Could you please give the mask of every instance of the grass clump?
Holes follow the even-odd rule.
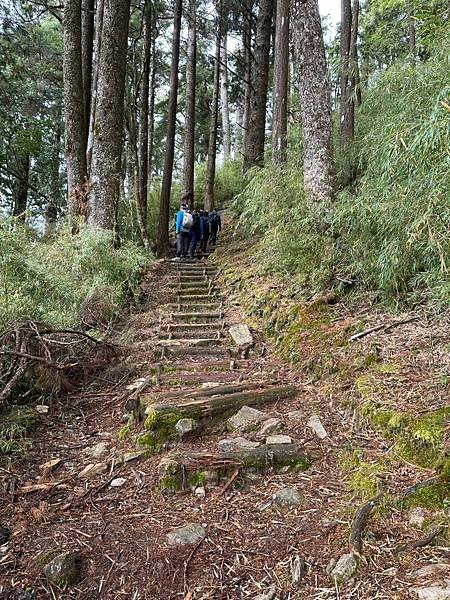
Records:
[[[5,454],[13,454],[24,455],[32,446],[32,441],[28,436],[37,425],[39,420],[39,414],[33,409],[26,406],[12,408],[8,413],[3,416],[2,423],[0,427],[0,455]]]

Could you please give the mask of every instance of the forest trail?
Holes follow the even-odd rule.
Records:
[[[339,452],[350,445],[368,445],[367,431],[357,428],[327,396],[321,395],[273,356],[269,342],[253,331],[254,346],[237,349],[228,336],[228,327],[242,323],[241,308],[225,296],[219,265],[212,256],[207,261],[157,261],[143,284],[149,300],[146,312],[131,316],[120,338],[128,346],[121,363],[102,375],[104,380],[70,399],[70,403],[49,413],[45,427],[39,429],[31,456],[18,465],[10,478],[8,520],[14,535],[2,561],[4,590],[32,589],[38,593],[4,598],[146,599],[150,600],[241,599],[415,598],[410,590],[417,583],[416,568],[436,562],[446,571],[438,550],[416,557],[397,555],[395,546],[376,548],[377,528],[369,535],[370,563],[365,560],[355,576],[356,561],[349,556],[348,530],[357,505],[340,471]],[[75,558],[75,580],[65,592],[44,575],[45,569],[63,551]],[[344,556],[345,577],[355,575],[339,592],[331,573],[332,560]],[[410,527],[401,517],[395,526],[405,533]],[[244,407],[242,420],[225,421]],[[409,481],[408,474],[397,474],[398,480]],[[14,578],[7,574],[13,564]]]

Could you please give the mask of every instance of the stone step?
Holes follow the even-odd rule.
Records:
[[[210,375],[208,379],[208,373],[203,370],[200,372],[184,372],[170,373],[161,377],[161,383],[166,386],[171,386],[171,388],[193,387],[200,388],[206,383],[214,383],[214,385],[237,384],[238,382],[238,374],[236,371],[226,370],[218,371],[220,370],[209,371]]]
[[[205,278],[201,279],[195,278],[197,279],[179,280],[174,280],[173,282],[169,282],[169,287],[177,289],[193,289],[191,288],[200,289],[208,289],[212,284],[209,280]]]
[[[199,324],[204,324],[211,323],[211,321],[218,320],[223,318],[223,314],[220,310],[214,311],[209,311],[209,309],[203,312],[199,311],[191,312],[175,312],[171,313],[171,318],[174,324],[194,323]]]
[[[203,284],[204,283],[209,284],[210,278],[206,275],[199,274],[201,275],[175,275],[170,277],[169,281],[169,285],[172,286],[175,284],[177,285],[191,283],[195,284],[199,283]]]
[[[160,340],[157,347],[183,347],[181,346],[191,347],[212,346],[216,344],[218,340],[217,337],[210,337],[200,338],[197,337],[193,338],[181,338],[169,340]]]
[[[179,286],[179,285],[172,290],[175,293],[179,295],[188,296],[204,295],[205,296],[215,295],[215,291],[211,288],[211,284],[207,283],[205,285],[199,285],[194,287],[189,284],[190,287],[186,286]]]
[[[190,356],[205,356],[209,358],[213,356],[220,356],[224,357],[229,355],[228,347],[216,345],[217,346],[168,346],[157,348],[156,349],[163,357]],[[213,341],[217,344],[217,340]]]
[[[198,303],[185,302],[181,303],[173,303],[169,305],[169,309],[174,313],[190,313],[194,314],[215,313],[223,314],[223,308],[221,303],[214,302],[206,303]]]
[[[161,332],[159,339],[162,340],[199,340],[199,333],[203,333],[208,336],[208,339],[215,339],[216,341],[221,338],[221,330],[213,331],[210,330],[206,331],[203,330],[199,332],[198,330],[190,331],[182,330],[178,331],[168,330],[170,331]]]
[[[182,305],[189,304],[208,304],[208,301],[215,301],[217,304],[217,300],[219,299],[217,294],[185,294],[183,291],[183,294],[178,294],[176,299],[177,303]]]
[[[234,370],[230,368],[231,360],[213,359],[201,361],[193,360],[188,362],[172,361],[164,361],[160,363],[163,375],[168,377],[173,373],[197,373],[203,377],[205,373],[212,372],[228,372],[235,373],[240,367],[244,367],[249,364],[249,360],[243,359],[238,361],[234,360],[233,363],[235,367]]]
[[[215,331],[222,330],[224,325],[224,321],[218,321],[216,322],[212,322],[200,324],[198,323],[181,324],[175,323],[171,323],[167,326],[167,330],[173,332],[180,332],[184,331],[187,332],[192,332],[211,331]]]

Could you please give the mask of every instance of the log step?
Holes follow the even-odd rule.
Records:
[[[229,352],[228,348],[221,346],[172,346],[166,346],[164,347],[157,347],[155,351],[159,351],[160,355],[173,357],[180,356],[205,356],[209,357],[214,356],[228,356]],[[217,339],[213,341],[217,343]]]
[[[212,345],[217,344],[217,338],[201,338],[195,337],[197,338],[181,338],[173,340],[160,340],[158,344],[159,347],[186,346],[194,347],[199,346],[208,346]]]
[[[186,393],[180,398],[166,398],[166,403],[149,403],[145,412],[156,415],[174,412],[182,417],[190,417],[195,419],[211,417],[224,414],[239,409],[244,405],[251,406],[260,405],[292,397],[296,395],[298,391],[295,385],[283,385],[281,386],[271,386],[266,388],[245,390],[227,394],[226,393],[213,395],[209,392],[201,395],[195,391]],[[150,395],[140,396],[144,404],[153,397]]]
[[[171,313],[171,319],[180,323],[197,323],[195,324],[209,323],[213,320],[223,318],[223,313],[219,311],[210,312],[210,305],[205,305],[205,309],[204,312],[199,311],[191,312],[175,312]],[[198,304],[193,306],[199,306]]]
[[[252,473],[263,473],[290,466],[294,470],[306,470],[309,466],[311,461],[300,444],[272,444],[250,449],[244,449],[234,452],[221,453],[191,452],[182,452],[174,451],[162,459],[159,466],[159,488],[173,491],[194,488],[198,485],[199,475],[210,485],[219,485],[221,480],[229,481],[232,474],[237,468],[241,474]]]
[[[205,284],[197,287],[190,287],[178,286],[173,289],[173,292],[177,293],[178,296],[204,296],[209,297],[214,296],[214,292],[209,284]]]
[[[271,381],[265,381],[259,382],[251,381],[241,382],[242,383],[228,384],[192,390],[181,390],[158,393],[143,393],[140,397],[143,403],[147,404],[162,404],[169,400],[175,400],[179,402],[189,401],[198,398],[206,398],[214,396],[222,396],[226,397],[241,392],[257,392],[275,388],[277,382]]]
[[[217,301],[218,299],[217,294],[187,294],[186,295],[184,291],[182,294],[178,294],[177,299],[179,303],[189,302],[196,301],[195,304],[207,303],[209,299],[209,301],[213,300]]]
[[[163,374],[161,378],[162,384],[171,386],[171,388],[192,387],[198,389],[205,389],[206,387],[202,387],[202,384],[207,383],[220,383],[220,385],[231,384],[237,384],[238,372],[229,370],[229,366],[221,370],[218,368],[209,370],[209,378],[205,369],[198,371],[193,370],[185,372],[186,371],[181,371],[174,373]],[[215,374],[220,380],[219,382],[211,381],[210,382]]]
[[[185,331],[187,330],[178,331],[168,330],[170,331],[161,332],[159,340],[168,340],[187,341],[198,340],[199,336],[199,331]],[[213,331],[208,330],[208,331],[203,332],[208,335],[208,339],[214,339],[216,342],[221,336],[221,330]]]
[[[190,323],[188,324],[184,323],[180,324],[176,323],[170,323],[168,326],[167,331],[173,333],[180,332],[195,332],[197,333],[203,331],[210,333],[210,332],[214,332],[221,331],[224,325],[223,321],[212,321],[214,322],[202,323]]]
[[[180,361],[165,361],[161,363],[163,374],[168,375],[175,372],[188,372],[199,371],[203,372],[208,371],[226,371],[230,370],[230,360],[211,359],[213,360],[200,362],[194,361],[181,363]],[[248,360],[240,360],[238,361],[234,361],[236,371],[239,367],[248,365]]]

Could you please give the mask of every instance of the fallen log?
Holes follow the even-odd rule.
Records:
[[[244,475],[251,472],[263,473],[278,468],[290,466],[295,469],[304,470],[309,467],[310,461],[303,448],[300,444],[276,444],[274,445],[264,445],[257,448],[241,449],[236,451],[216,454],[196,452],[185,453],[173,452],[162,459],[159,468],[159,489],[164,490],[179,491],[197,487],[199,485],[217,485],[225,478],[225,484],[228,488],[237,476],[236,471]]]
[[[294,396],[297,392],[296,386],[290,385],[274,386],[263,389],[256,389],[240,391],[227,394],[211,395],[217,388],[200,390],[196,396],[194,392],[183,398],[175,398],[175,402],[163,404],[151,404],[147,406],[146,414],[150,415],[157,423],[159,415],[165,415],[171,413],[181,418],[187,417],[197,419],[205,418],[227,413],[230,411],[238,409],[245,405],[249,406],[253,406],[288,398]],[[234,388],[238,386],[222,386]]]
[[[263,388],[277,384],[278,382],[273,380],[259,382],[249,381],[243,383],[220,385],[202,388],[198,390],[177,390],[163,393],[156,396],[153,394],[144,394],[142,397],[142,401],[146,403],[153,400],[157,400],[159,403],[161,400],[174,399],[190,399],[194,398],[233,394],[243,391],[259,390]]]

